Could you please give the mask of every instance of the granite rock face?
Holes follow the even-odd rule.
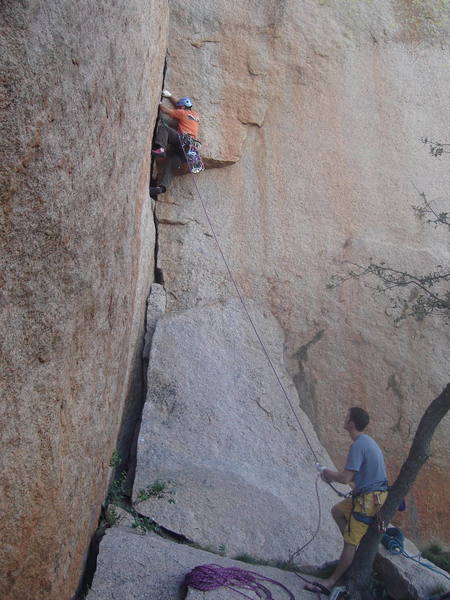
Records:
[[[196,179],[201,202],[191,177],[177,179],[165,204],[158,203],[159,233],[158,265],[164,277],[169,311],[204,305],[236,294],[210,229],[211,224],[242,294],[261,304],[267,303],[286,334],[285,362],[297,388],[301,404],[336,463],[342,466],[349,443],[340,425],[349,406],[362,405],[372,414],[371,434],[381,442],[393,480],[408,450],[422,411],[448,382],[448,331],[438,319],[406,320],[394,326],[389,299],[374,292],[375,280],[350,281],[335,290],[327,287],[333,275],[346,273],[349,263],[367,264],[373,259],[417,274],[432,271],[437,264],[448,264],[448,233],[441,228],[435,228],[417,218],[411,206],[420,204],[420,191],[443,210],[447,210],[445,192],[450,186],[447,155],[435,159],[420,138],[440,139],[447,129],[446,105],[450,87],[448,26],[450,6],[447,2],[387,0],[343,2],[312,0],[254,3],[249,15],[247,4],[236,2],[200,2],[190,5],[172,0],[168,59],[165,86],[179,94],[190,94],[202,118],[203,153],[209,166],[230,166],[201,173]],[[433,455],[422,472],[409,501],[410,510],[401,523],[415,539],[450,539],[448,507],[440,499],[450,495],[448,430],[450,425],[448,417],[436,432]]]
[[[389,596],[396,600],[420,600],[430,598],[438,590],[450,592],[450,584],[447,573],[425,559],[420,558],[421,565],[417,560],[419,549],[409,540],[405,540],[404,549],[407,554],[417,559],[413,560],[401,555],[393,555],[381,546],[375,562],[375,567],[383,581],[389,584]]]
[[[10,600],[67,600],[74,595],[89,540],[98,520],[120,423],[124,432],[136,421],[133,399],[141,390],[140,369],[146,296],[153,278],[156,250],[158,282],[148,315],[156,329],[144,352],[151,348],[148,388],[135,493],[158,477],[176,480],[176,505],[146,501],[142,509],[179,533],[217,548],[283,559],[312,535],[317,521],[312,454],[304,441],[238,304],[229,301],[236,293],[215,240],[249,306],[318,457],[329,462],[321,441],[340,467],[349,442],[340,426],[348,405],[361,404],[372,412],[374,436],[382,443],[392,475],[396,474],[424,408],[448,380],[448,335],[438,320],[392,324],[391,314],[367,281],[351,282],[338,289],[327,288],[331,276],[350,262],[367,263],[371,258],[413,271],[427,271],[447,260],[447,233],[417,220],[411,208],[425,191],[437,208],[450,184],[447,156],[431,157],[421,137],[444,141],[449,87],[448,2],[389,0],[315,0],[184,2],[169,0],[22,2],[2,1],[3,108],[1,253],[2,467],[1,597]],[[196,179],[203,207],[191,178],[181,177],[157,206],[158,240],[156,247],[152,208],[147,195],[150,145],[167,49],[166,88],[191,96],[202,117],[203,156],[210,169]],[[405,525],[414,536],[448,538],[449,456],[448,418],[435,435],[435,452],[418,480]],[[335,557],[341,540],[327,513],[334,498],[324,485],[322,533],[303,555],[310,562]],[[112,532],[105,538],[121,545]]]
[[[87,600],[111,600],[122,598],[131,598],[138,600],[229,600],[237,594],[222,586],[207,592],[183,585],[186,576],[195,566],[211,564],[242,569],[267,577],[285,586],[299,600],[310,598],[310,592],[304,591],[304,581],[291,572],[267,566],[258,566],[235,560],[186,545],[177,543],[153,534],[141,535],[128,524],[114,527],[108,530],[101,543],[96,573]],[[382,549],[377,558],[376,566],[387,582],[390,596],[398,600],[422,600],[430,597],[436,589],[448,589],[445,579],[437,573],[433,573],[422,566],[400,556],[394,556]],[[277,585],[266,583],[275,600],[287,600],[288,594]],[[405,546],[406,551],[414,555],[418,552],[408,540]],[[256,594],[246,591],[253,598],[257,598]],[[316,577],[306,576],[310,580],[316,580]]]
[[[140,491],[157,480],[174,483],[175,503],[169,503],[165,497],[140,502],[138,510],[166,528],[217,552],[222,548],[232,555],[246,553],[267,560],[289,560],[289,554],[302,546],[313,536],[320,516],[315,490],[317,475],[315,461],[331,464],[308,419],[300,409],[296,390],[283,365],[283,335],[276,321],[267,313],[262,313],[252,304],[247,307],[258,330],[263,332],[265,346],[289,399],[286,399],[244,311],[239,303],[232,302],[167,314],[158,320],[153,338],[148,375],[148,392],[139,436],[134,498],[138,499]],[[335,558],[340,549],[340,535],[329,513],[330,505],[338,499],[328,486],[319,481],[322,514],[320,531],[315,540],[297,558],[303,564]],[[299,422],[289,406],[290,402]]]
[[[148,191],[150,144],[164,65],[168,12],[164,0],[104,2],[100,0],[15,2],[6,0],[0,8],[2,24],[2,81],[5,85],[2,122],[1,299],[2,445],[2,491],[0,502],[2,525],[0,596],[5,600],[63,600],[71,598],[76,590],[83,562],[104,499],[111,455],[116,443],[121,415],[136,384],[136,366],[140,361],[146,300],[154,271],[154,222]]]
[[[125,527],[114,527],[108,531],[102,542],[96,574],[87,600],[111,600],[118,598],[140,600],[191,600],[205,598],[212,600],[228,600],[232,596],[240,597],[236,593],[224,588],[205,593],[191,588],[187,589],[184,583],[185,576],[196,566],[204,564],[215,564],[225,567],[233,567],[252,571],[275,580],[289,589],[298,600],[306,600],[311,594],[303,590],[304,582],[294,574],[274,568],[251,565],[226,558],[184,545],[165,540],[153,534],[142,536]],[[276,600],[288,600],[288,594],[277,586],[268,585]]]

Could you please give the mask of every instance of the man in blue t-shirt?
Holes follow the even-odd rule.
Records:
[[[337,582],[349,567],[353,560],[357,546],[365,534],[372,519],[380,509],[387,497],[388,486],[385,463],[381,449],[373,439],[363,432],[369,422],[369,415],[364,409],[357,407],[349,408],[344,424],[344,428],[349,434],[353,442],[350,448],[344,470],[337,472],[320,466],[322,479],[329,482],[336,482],[353,485],[352,498],[347,498],[335,505],[332,510],[332,514],[344,538],[344,547],[335,570],[332,575],[321,584],[316,582],[305,585],[305,590],[328,595]]]

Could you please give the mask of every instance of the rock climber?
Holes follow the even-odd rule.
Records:
[[[161,102],[159,106],[160,112],[176,122],[176,129],[170,126],[164,118],[160,115],[158,119],[156,134],[152,151],[153,156],[166,159],[162,175],[159,179],[158,186],[150,187],[150,195],[155,196],[166,192],[172,180],[177,168],[186,161],[185,155],[180,140],[179,134],[187,134],[196,141],[198,137],[199,127],[199,116],[197,112],[192,109],[192,100],[188,97],[183,97],[177,100],[173,96],[169,91],[163,90],[162,94],[163,98],[167,98],[172,104],[174,108],[168,108]]]
[[[345,466],[342,471],[335,471],[318,465],[323,480],[327,482],[335,482],[353,485],[351,497],[345,499],[334,506],[331,512],[343,536],[344,542],[344,547],[333,574],[321,583],[315,582],[304,585],[306,590],[321,594],[330,595],[332,589],[351,565],[358,545],[367,531],[370,524],[376,519],[376,515],[386,500],[388,487],[386,468],[382,452],[375,440],[363,432],[369,422],[369,415],[365,410],[359,407],[351,407],[347,413],[344,424],[344,428],[349,434],[353,442],[349,450]]]

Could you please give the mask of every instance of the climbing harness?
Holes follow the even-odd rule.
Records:
[[[279,582],[255,572],[246,570],[236,567],[224,567],[214,564],[204,564],[196,567],[185,576],[185,585],[204,592],[208,591],[215,590],[221,587],[225,587],[246,598],[253,600],[253,597],[241,592],[238,588],[251,591],[255,593],[257,597],[263,600],[274,600],[270,590],[265,584],[270,583],[279,587],[285,591],[288,595],[290,600],[295,600],[295,597],[289,589]]]
[[[204,170],[204,165],[200,153],[201,142],[193,138],[187,133],[179,133],[180,144],[183,149],[187,165],[189,170],[191,174],[196,174]]]
[[[374,499],[374,504],[378,506],[378,510],[373,516],[369,516],[362,512],[355,510],[355,502],[358,497],[363,497],[363,510],[366,510],[365,497],[364,499],[365,493],[354,493],[352,490],[348,495],[352,500],[352,509],[348,521],[348,531],[350,534],[351,517],[358,521],[368,525],[376,524],[378,533],[383,534],[386,530],[385,524],[381,517],[380,511],[382,507],[380,496],[381,491],[373,491]]]

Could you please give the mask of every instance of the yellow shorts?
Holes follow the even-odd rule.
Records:
[[[341,512],[347,520],[347,524],[343,536],[346,543],[353,545],[358,545],[368,529],[369,525],[355,519],[353,515],[350,517],[352,511],[361,513],[369,517],[374,516],[379,510],[386,500],[388,493],[386,490],[379,492],[371,492],[357,496],[354,500],[351,498],[347,498],[335,505],[335,508]]]

